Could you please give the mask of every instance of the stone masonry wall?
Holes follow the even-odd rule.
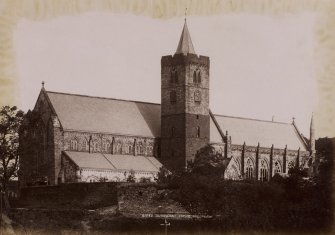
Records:
[[[237,172],[231,172],[231,169],[225,169],[232,175],[241,175],[240,179],[244,178],[248,178],[247,173],[247,168],[251,166],[253,179],[261,180],[261,169],[265,169],[268,173],[268,180],[277,173],[282,173],[287,174],[290,169],[296,167],[303,167],[309,157],[309,152],[305,151],[280,149],[274,148],[268,148],[249,146],[233,145],[231,147],[232,152],[232,156],[233,162],[236,162],[235,165],[231,164],[227,167],[236,168]],[[247,164],[249,161],[250,165]],[[231,178],[227,176],[227,174],[226,177]]]

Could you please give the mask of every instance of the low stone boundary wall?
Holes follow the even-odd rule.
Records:
[[[96,183],[76,183],[62,184],[55,186],[42,186],[21,188],[19,201],[17,206],[29,208],[78,208],[93,209],[106,206],[117,205],[117,183],[113,182],[98,182]]]

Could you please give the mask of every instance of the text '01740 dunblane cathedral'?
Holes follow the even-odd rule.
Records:
[[[162,165],[174,170],[183,170],[201,148],[209,144],[215,147],[217,153],[224,156],[226,167],[224,175],[226,179],[251,179],[267,181],[277,173],[286,174],[291,167],[309,167],[315,156],[315,144],[313,121],[311,121],[310,140],[307,142],[294,123],[284,123],[212,114],[209,107],[209,79],[210,61],[208,56],[198,56],[195,52],[187,26],[186,20],[175,55],[163,56],[161,60],[161,104],[106,98],[47,91],[43,86],[33,110],[28,112],[20,135],[20,143],[21,149],[19,177],[21,186],[30,186],[42,181],[51,185],[69,182],[93,182],[101,180],[114,181],[125,181],[132,174],[138,181],[145,178],[153,181]]]

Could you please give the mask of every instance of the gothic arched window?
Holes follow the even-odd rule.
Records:
[[[175,91],[171,91],[170,94],[170,101],[172,104],[176,103],[177,97],[176,96],[176,92]]]
[[[194,71],[193,76],[193,83],[197,83],[197,76],[196,71]]]
[[[171,73],[170,74],[170,82],[173,83],[178,83],[178,74],[176,70],[177,69],[172,69]]]
[[[174,71],[174,80],[175,78],[174,82],[177,83],[178,83],[178,75],[177,71]]]
[[[94,142],[93,145],[93,151],[96,152],[98,151],[98,142]]]
[[[246,178],[249,179],[253,179],[253,171],[254,167],[252,162],[250,158],[249,157],[246,163]]]
[[[197,78],[197,82],[200,83],[201,83],[201,73],[202,72],[198,71]]]
[[[295,165],[294,161],[289,161],[288,166],[288,170],[290,170],[294,169]]]
[[[73,150],[77,151],[78,149],[78,144],[77,140],[71,140],[70,146],[71,144],[70,149]]]
[[[281,167],[279,162],[277,160],[274,165],[274,174],[278,174],[281,173]]]
[[[82,150],[87,151],[88,150],[88,146],[87,141],[85,138],[82,143]]]
[[[102,143],[102,151],[107,152],[107,144],[104,140]]]
[[[109,153],[111,152],[111,148],[110,150],[111,147],[111,144],[109,143],[107,143],[106,146],[106,152]]]
[[[266,162],[264,161],[266,160],[261,160],[260,169],[260,180],[263,181],[267,181],[268,179],[268,167]]]

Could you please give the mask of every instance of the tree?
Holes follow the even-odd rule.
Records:
[[[197,173],[204,175],[214,175],[217,177],[223,177],[227,161],[227,160],[222,153],[222,149],[216,146],[211,145],[207,145],[199,150],[196,155],[193,163],[188,165],[192,168],[192,172]]]
[[[166,184],[170,183],[172,175],[172,174],[166,167],[162,166],[163,167],[160,167],[159,171],[155,179],[158,184]]]
[[[133,169],[131,169],[127,178],[126,181],[130,183],[134,183],[136,181],[135,172]]]
[[[11,107],[9,106],[3,106],[0,110],[0,186],[2,191],[6,192],[9,180],[16,176],[17,176],[18,161],[19,155],[19,129],[21,124],[23,120],[24,114],[22,110],[18,110],[16,106]]]

